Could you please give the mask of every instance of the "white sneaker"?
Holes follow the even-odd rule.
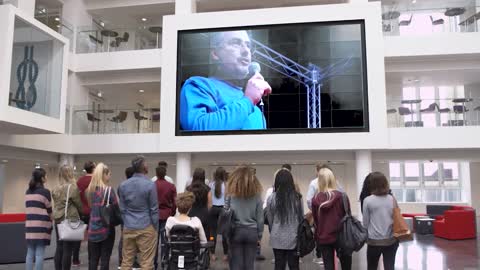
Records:
[[[316,258],[316,256],[313,260],[313,263],[320,264],[318,265],[323,265],[324,263],[323,264],[323,259],[321,258]]]

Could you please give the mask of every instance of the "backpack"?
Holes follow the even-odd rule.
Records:
[[[299,257],[303,257],[311,253],[315,247],[316,246],[314,236],[313,228],[305,218],[302,218],[302,220],[299,225],[297,235],[297,254]]]
[[[343,206],[346,214],[342,219],[339,225],[339,230],[337,233],[337,237],[336,241],[339,253],[343,254],[350,255],[355,251],[359,251],[363,246],[367,240],[367,230],[363,226],[360,221],[351,215],[351,211],[348,203],[348,199],[346,193],[342,193]]]
[[[219,215],[217,227],[218,227],[218,233],[222,235],[222,237],[230,238],[233,232],[235,225],[235,217],[233,209],[231,209],[230,204],[231,198],[230,196],[225,198],[225,205],[223,210]]]

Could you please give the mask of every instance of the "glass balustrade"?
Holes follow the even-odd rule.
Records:
[[[446,8],[424,8],[426,9],[417,8],[413,5],[406,9],[401,9],[395,6],[385,5],[382,8],[382,27],[384,35],[389,36],[423,36],[437,33],[456,32],[478,32],[480,24],[480,7],[474,6],[454,6]]]
[[[76,53],[91,53],[110,52],[136,50],[151,49],[161,48],[162,30],[162,26],[144,26],[137,28],[131,28],[103,27],[99,25],[95,25],[95,27],[88,26],[88,27],[83,26],[77,27]]]
[[[70,109],[72,112],[71,127],[72,125],[72,134],[116,134],[139,133],[159,133],[160,108],[137,108],[126,106],[108,106],[104,105],[98,106],[89,106],[74,106]]]
[[[387,111],[388,127],[440,127],[463,126],[475,126],[480,125],[480,96],[476,97],[443,99],[387,99]]]

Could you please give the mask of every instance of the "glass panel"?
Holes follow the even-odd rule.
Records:
[[[391,190],[393,195],[397,200],[399,202],[403,202],[403,190],[401,189],[393,189]]]
[[[445,201],[448,202],[460,202],[461,200],[461,191],[458,189],[446,189],[445,192]]]
[[[443,173],[442,171],[445,186],[459,186],[459,167],[458,163],[454,162],[444,162],[443,165]]]
[[[423,202],[441,202],[442,200],[442,190],[440,189],[429,189],[425,190],[425,201]]]
[[[439,186],[439,180],[438,169],[439,167],[437,162],[426,162],[428,163],[424,163],[424,168],[423,177],[425,186]]]
[[[405,184],[408,186],[417,186],[420,184],[420,180],[419,178],[420,174],[419,169],[419,163],[417,162],[405,162]]]
[[[390,162],[389,165],[389,172],[391,185],[393,185],[394,182],[396,186],[397,185],[401,183],[401,170],[400,163],[396,162]]]
[[[15,107],[37,113],[52,117],[59,118],[60,114],[61,86],[63,63],[63,52],[64,44],[58,40],[36,28],[16,16],[14,30],[14,38],[10,84],[10,90],[9,105]]]
[[[406,196],[406,202],[420,202],[422,201],[421,194],[421,190],[415,189],[407,189],[405,190]]]

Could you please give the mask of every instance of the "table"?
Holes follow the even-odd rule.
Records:
[[[382,14],[382,19],[385,20],[391,20],[396,19],[400,17],[400,12],[396,11],[389,11]]]
[[[467,103],[473,101],[473,99],[471,98],[456,98],[451,101],[454,103],[462,103],[463,107],[463,113],[462,111],[464,125],[466,125],[466,110],[465,103]]]
[[[417,218],[416,221],[416,232],[419,234],[425,235],[428,234],[433,234],[433,223],[435,220],[436,219],[428,218]]]
[[[103,29],[105,30],[101,30],[101,35],[107,37],[108,39],[107,47],[107,51],[109,51],[110,47],[110,38],[112,37],[116,37],[118,36],[118,32],[111,30]]]
[[[159,48],[159,34],[162,33],[162,27],[158,26],[151,26],[153,27],[149,27],[149,31],[155,34],[156,34],[156,47]]]
[[[411,115],[411,119],[412,127],[414,126],[413,123],[413,115],[414,113],[413,108],[413,104],[418,104],[422,101],[418,99],[416,100],[403,100],[402,99],[401,104],[409,104],[410,106]]]

